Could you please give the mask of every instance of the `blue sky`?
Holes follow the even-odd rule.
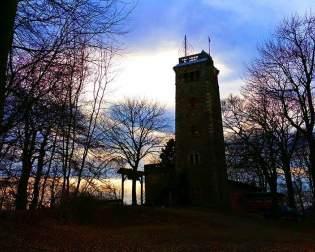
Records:
[[[115,66],[116,78],[111,86],[111,98],[119,100],[123,97],[138,96],[156,100],[166,105],[170,110],[174,109],[175,95],[175,77],[172,67],[176,64],[181,53],[184,35],[187,34],[188,40],[196,53],[208,48],[208,34],[211,38],[211,52],[215,65],[220,70],[219,83],[222,99],[230,94],[237,94],[244,83],[246,76],[246,66],[257,54],[257,47],[270,36],[276,26],[283,18],[298,14],[305,14],[315,9],[315,0],[201,0],[139,0],[136,8],[128,19],[129,33],[121,38],[125,48],[121,56],[116,59]]]

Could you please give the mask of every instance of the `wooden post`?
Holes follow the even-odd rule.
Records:
[[[141,191],[141,205],[143,205],[143,176],[140,177]]]
[[[124,198],[124,183],[125,177],[124,179],[124,174],[122,174],[122,178],[121,191],[121,200],[123,202],[121,202],[123,206]]]

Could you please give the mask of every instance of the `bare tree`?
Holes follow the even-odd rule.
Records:
[[[87,114],[89,125],[86,129],[85,112],[82,108],[82,101],[90,80],[86,77],[93,63],[99,62],[99,55],[107,54],[113,56],[117,48],[115,36],[124,33],[123,22],[132,9],[133,2],[110,0],[99,1],[85,0],[66,1],[62,0],[44,1],[20,0],[3,5],[9,9],[3,8],[5,15],[0,15],[4,25],[0,27],[5,41],[1,44],[0,89],[0,164],[15,163],[12,169],[19,170],[16,200],[16,207],[22,209],[27,207],[31,176],[35,173],[32,208],[37,207],[42,177],[47,162],[48,166],[45,176],[45,181],[49,180],[52,163],[58,158],[63,171],[63,191],[69,192],[70,182],[70,177],[78,175],[80,181],[85,165],[85,161],[97,120],[99,105],[104,96],[104,85],[100,84],[92,114]],[[37,111],[45,111],[43,107],[50,103],[58,104],[55,111],[46,111],[50,115],[39,118]],[[14,160],[7,153],[13,153],[16,148],[21,155],[22,160],[15,155]],[[83,157],[79,157],[75,148],[84,148]],[[49,119],[45,125],[43,118],[54,118],[55,122]],[[60,176],[59,171],[54,171],[53,178]],[[51,154],[49,147],[52,142],[54,147]],[[86,136],[86,140],[82,141],[82,136]],[[82,134],[87,129],[88,134]],[[77,162],[82,164],[76,167]],[[16,136],[15,132],[21,133]]]
[[[162,142],[165,136],[164,134],[168,127],[167,119],[165,117],[165,109],[156,103],[153,103],[145,100],[137,99],[127,99],[127,100],[112,106],[107,118],[105,113],[102,126],[102,132],[105,145],[118,159],[122,159],[131,167],[134,173],[138,170],[140,162],[151,154],[158,154]],[[132,204],[137,205],[136,194],[136,177],[134,176],[132,180]]]
[[[283,170],[287,188],[289,207],[295,207],[295,196],[292,178],[291,166],[293,155],[296,149],[296,146],[300,136],[298,131],[294,129],[290,122],[286,117],[284,113],[285,109],[280,101],[270,96],[263,83],[260,82],[252,76],[252,77],[248,82],[244,89],[244,96],[247,101],[249,109],[249,119],[252,124],[260,125],[264,132],[269,132],[270,136],[272,136],[274,140],[274,148],[276,152],[276,166]]]
[[[315,47],[315,17],[310,14],[305,16],[295,16],[285,20],[280,24],[273,37],[260,48],[260,55],[250,68],[251,73],[262,82],[264,82],[265,88],[269,95],[282,103],[283,112],[286,118],[307,141],[309,150],[310,170],[310,174],[313,181],[315,180],[315,145],[314,126],[315,122],[314,99],[314,81]],[[313,196],[315,200],[315,192]]]
[[[114,55],[112,51],[98,50],[101,52],[98,60],[93,62],[93,65],[91,66],[94,70],[92,76],[95,78],[90,82],[93,83],[92,102],[88,102],[88,108],[86,108],[85,114],[87,121],[85,128],[86,129],[81,140],[82,144],[83,151],[80,164],[78,168],[78,179],[76,187],[75,194],[79,192],[80,185],[86,162],[88,158],[88,154],[93,146],[93,142],[95,137],[95,133],[101,109],[104,104],[104,99],[106,88],[111,81],[110,72],[111,61],[113,56]]]
[[[34,92],[33,102],[36,102],[41,96],[48,94],[50,90],[55,88],[54,82],[42,89],[42,79],[51,77],[51,73],[56,73],[53,69],[60,61],[63,57],[66,51],[77,47],[83,44],[87,47],[94,48],[102,47],[108,49],[116,46],[115,35],[124,33],[123,26],[123,22],[132,9],[133,5],[132,1],[128,2],[112,0],[97,1],[87,0],[66,1],[62,0],[45,1],[22,0],[20,1],[9,1],[1,11],[3,11],[1,31],[2,37],[6,39],[1,45],[4,51],[1,50],[1,65],[0,124],[1,128],[0,133],[1,137],[8,132],[25,112],[29,106],[28,102],[23,99],[19,99],[19,103],[13,98],[17,96],[15,92],[28,77],[30,72],[33,82],[28,82],[29,88],[41,92]],[[39,62],[41,66],[41,71],[35,75],[32,74],[34,67],[38,66]],[[3,146],[0,141],[0,148]]]
[[[255,106],[254,101],[246,100],[231,96],[223,104],[223,124],[226,130],[227,134],[236,135],[239,141],[241,141],[243,148],[245,147],[248,161],[250,161],[249,164],[257,169],[257,175],[261,173],[268,184],[269,188],[275,199],[277,191],[277,180],[278,176],[277,167],[277,147],[276,142],[277,140],[273,133],[265,124],[268,120],[268,114],[266,108],[266,104],[262,101],[258,104],[266,111],[255,111],[254,106]],[[259,115],[259,118],[255,118],[255,115]]]

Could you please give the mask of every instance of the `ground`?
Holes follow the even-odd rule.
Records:
[[[296,222],[280,220],[267,220],[259,216],[237,214],[208,209],[171,209],[140,207],[134,208],[129,207],[107,206],[91,211],[76,212],[73,216],[66,211],[44,210],[35,212],[1,213],[0,218],[0,251],[315,251],[315,224],[310,221],[305,221]]]

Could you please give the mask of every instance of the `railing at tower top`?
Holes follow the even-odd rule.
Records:
[[[179,58],[179,64],[189,63],[192,62],[202,59],[208,59],[209,57],[209,55],[207,53],[203,52],[200,53],[191,55]]]
[[[192,55],[184,57],[179,58],[179,62],[180,64],[184,63],[193,62],[191,61],[195,61],[199,58],[197,57],[201,54],[195,54],[193,55]]]

